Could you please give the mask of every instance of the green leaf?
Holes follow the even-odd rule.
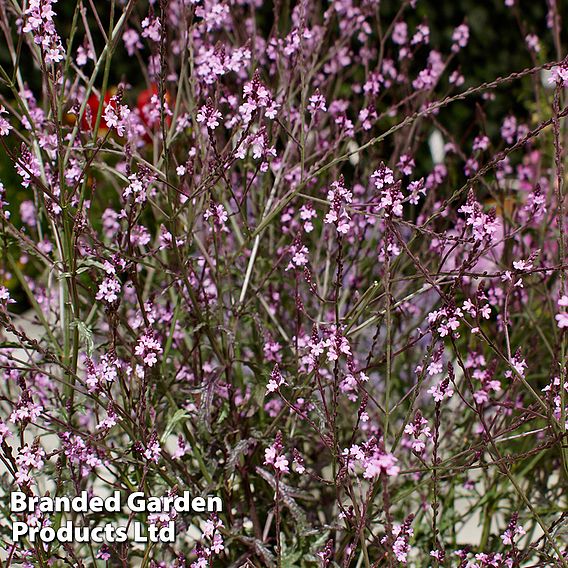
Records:
[[[295,562],[302,557],[303,554],[301,550],[298,550],[294,547],[289,549],[285,550],[281,558],[281,562],[282,568],[299,568],[299,565]]]
[[[186,410],[182,409],[178,409],[169,420],[165,429],[161,437],[161,443],[165,443],[168,437],[173,431],[177,423],[186,420],[190,417]]]
[[[86,351],[88,356],[91,357],[94,351],[94,347],[93,332],[85,323],[81,321],[76,320],[71,323],[71,327],[77,327],[79,334],[79,336],[86,346]]]

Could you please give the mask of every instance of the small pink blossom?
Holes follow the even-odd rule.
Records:
[[[288,469],[289,461],[282,453],[283,446],[282,443],[282,436],[280,432],[278,432],[272,445],[265,449],[265,456],[264,465],[272,465],[276,472],[280,474],[289,473],[289,467]]]
[[[202,106],[197,114],[196,119],[198,123],[205,123],[206,127],[210,130],[215,130],[219,125],[222,119],[222,115],[219,110],[216,109],[209,104]]]
[[[3,105],[0,105],[0,136],[7,136],[13,128],[10,124],[7,119],[1,116],[3,114],[7,114],[7,111]]]
[[[452,46],[452,52],[458,52],[462,48],[466,46],[469,40],[469,28],[466,24],[462,24],[455,29],[452,35],[452,41],[454,42]]]

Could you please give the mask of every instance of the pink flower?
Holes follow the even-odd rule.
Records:
[[[283,446],[282,443],[282,436],[280,432],[278,432],[272,445],[265,449],[265,458],[264,465],[272,465],[278,474],[289,473],[289,461],[282,453]]]
[[[306,266],[308,263],[309,258],[308,256],[309,252],[308,248],[304,245],[297,239],[294,244],[290,247],[291,261],[286,268],[287,271],[293,268],[300,268]]]
[[[150,441],[148,445],[144,451],[143,454],[146,459],[155,463],[158,463],[161,453],[161,448],[157,438],[157,434],[152,434]]]
[[[363,477],[367,479],[377,477],[382,473],[385,473],[388,477],[393,477],[397,476],[400,470],[400,467],[396,465],[397,459],[391,453],[382,453],[384,454],[379,454],[364,460],[364,470]]]
[[[157,43],[161,40],[161,23],[159,18],[155,17],[145,17],[141,23],[142,29],[142,37],[149,39],[154,42]],[[132,42],[132,37],[128,39]],[[129,45],[132,47],[132,44]]]
[[[216,204],[212,203],[209,209],[206,210],[203,217],[207,220],[212,219],[214,225],[219,228],[224,228],[228,218],[227,212],[222,204]]]
[[[154,366],[157,362],[157,356],[163,352],[160,342],[156,339],[153,332],[149,330],[142,336],[140,338],[135,348],[135,354],[142,358],[145,364],[150,367]]]
[[[511,361],[511,365],[519,376],[523,378],[525,377],[525,372],[528,367],[526,361],[522,357],[520,349],[517,349]],[[508,378],[514,378],[514,376],[510,370],[505,373]]]
[[[428,390],[428,394],[431,394],[435,402],[440,402],[444,400],[452,397],[454,393],[453,389],[449,385],[447,378],[442,381]]]
[[[141,166],[138,172],[132,174],[128,177],[129,181],[129,185],[124,190],[122,196],[126,200],[133,198],[135,203],[144,204],[147,199],[148,189],[150,185],[154,180],[154,178],[152,174]]]
[[[295,471],[300,475],[304,473],[306,469],[305,466],[304,461],[302,457],[296,449],[294,449],[293,453],[294,457],[293,462]]]
[[[469,28],[466,24],[462,24],[455,29],[452,35],[452,41],[454,42],[451,48],[453,52],[458,52],[462,48],[466,46],[469,40]]]
[[[400,21],[395,24],[392,35],[392,40],[395,44],[399,45],[403,45],[407,43],[408,39],[408,26],[406,22]]]
[[[411,175],[415,166],[415,161],[411,156],[406,154],[402,154],[399,159],[397,166],[402,173],[407,176]]]
[[[507,528],[504,532],[500,537],[504,545],[510,546],[514,544],[514,541],[517,536],[522,536],[526,534],[526,532],[523,526],[518,524],[518,514],[514,513],[509,524]]]
[[[104,543],[98,551],[97,550],[96,558],[105,561],[110,559],[111,557],[110,551],[109,547],[105,544]]]
[[[523,271],[528,271],[532,269],[533,265],[531,261],[529,260],[518,260],[520,261],[515,261],[513,262],[513,266],[516,270]]]
[[[65,57],[65,51],[60,38],[56,30],[53,18],[56,15],[52,7],[56,0],[30,0],[27,8],[24,13],[24,18],[25,24],[21,30],[25,33],[33,33],[35,43],[41,46],[45,59],[46,64],[50,65],[62,61]]]
[[[219,125],[222,118],[222,114],[216,109],[209,104],[208,104],[201,107],[197,114],[196,119],[198,123],[205,123],[206,127],[210,130],[215,130]]]
[[[283,473],[288,473],[289,471],[288,465],[289,463],[285,456],[281,455],[275,459],[274,464],[275,469],[279,470]]]
[[[557,322],[558,327],[562,329],[567,328],[568,328],[568,313],[560,313],[555,316],[555,318]]]
[[[87,45],[87,47],[80,45],[77,50],[76,61],[79,67],[86,65],[89,59],[94,60],[94,54],[90,46]]]
[[[555,317],[557,324],[560,329],[568,328],[568,311],[563,311],[556,315]],[[558,306],[562,308],[568,308],[568,295],[563,295],[558,301]]]
[[[539,53],[541,49],[540,42],[538,36],[534,34],[529,34],[525,37],[525,41],[529,50],[530,50],[536,53]]]
[[[554,85],[559,84],[564,87],[568,87],[568,66],[564,65],[560,65],[552,68],[548,80],[549,84]]]
[[[317,88],[313,95],[309,98],[308,111],[314,116],[318,111],[325,112],[327,111],[326,100]]]
[[[433,550],[431,551],[430,552],[430,556],[441,562],[442,561],[444,560],[445,555],[443,551],[441,550]]]
[[[275,447],[271,446],[265,449],[265,464],[274,464],[275,460],[277,456],[277,451]]]
[[[123,34],[122,38],[124,42],[127,52],[129,56],[133,56],[137,50],[143,49],[139,34],[133,29],[127,29]]]
[[[12,129],[13,128],[8,121],[8,120],[1,116],[3,114],[7,114],[7,112],[4,106],[0,104],[0,136],[7,136]]]
[[[286,384],[281,374],[279,369],[278,364],[276,364],[271,374],[271,377],[266,387],[267,393],[271,393],[276,391],[284,384]]]
[[[118,136],[123,137],[128,125],[128,118],[130,114],[130,109],[125,105],[120,104],[117,97],[111,97],[109,104],[106,105],[104,112],[104,119],[109,129],[115,128]]]
[[[2,286],[0,286],[0,305],[5,306],[7,305],[5,304],[15,303],[16,301],[11,298],[10,295],[9,291],[6,287]]]
[[[115,277],[109,277],[104,279],[102,283],[99,286],[98,292],[95,296],[97,300],[104,300],[108,304],[113,304],[118,300],[118,296],[121,290],[121,283]]]
[[[430,34],[430,30],[427,24],[419,24],[416,29],[415,33],[412,38],[411,45],[416,45],[422,43],[426,44],[429,43]]]
[[[473,150],[476,151],[483,151],[487,149],[489,147],[490,141],[488,137],[484,135],[480,136],[478,136],[474,139],[473,146]]]
[[[220,554],[220,552],[224,550],[223,538],[222,537],[219,533],[216,533],[213,538],[213,540],[211,544],[211,549],[214,553],[219,554]]]
[[[502,124],[501,131],[501,135],[505,141],[510,145],[513,141],[517,131],[517,119],[513,116],[509,116],[504,119]]]

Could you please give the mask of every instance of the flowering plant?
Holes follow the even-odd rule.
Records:
[[[241,0],[73,1],[68,19],[55,0],[0,0],[0,140],[7,166],[0,171],[1,266],[0,435],[2,491],[47,496],[139,491],[170,498],[183,491],[220,496],[224,509],[208,517],[171,511],[139,517],[158,529],[175,522],[178,539],[169,544],[14,541],[9,507],[1,506],[2,565],[251,567],[370,566],[568,566],[567,328],[568,314],[565,171],[568,60],[563,59],[559,5],[547,2],[546,29],[539,32],[514,0],[498,1],[505,18],[521,30],[528,66],[479,84],[465,74],[469,48],[484,41],[465,13],[450,31],[432,26],[421,0],[333,0],[329,2]],[[59,527],[65,518],[36,510],[21,515],[28,526]],[[82,514],[80,523],[131,522],[138,514]],[[515,88],[522,94],[516,108],[502,107]],[[120,77],[114,69],[127,60]]]

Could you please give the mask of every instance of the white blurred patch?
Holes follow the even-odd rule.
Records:
[[[354,141],[352,140],[347,144],[347,149],[349,153],[356,152],[359,148],[358,144]],[[359,163],[359,155],[360,154],[356,153],[349,156],[349,160],[352,165],[355,166]]]
[[[550,82],[550,78],[552,74],[551,70],[549,69],[542,69],[540,74],[541,82],[544,87],[548,89],[552,89],[554,88],[554,84]]]
[[[445,146],[443,136],[439,130],[434,130],[430,136],[428,140],[429,147],[434,164],[438,164],[443,163],[445,156]]]

